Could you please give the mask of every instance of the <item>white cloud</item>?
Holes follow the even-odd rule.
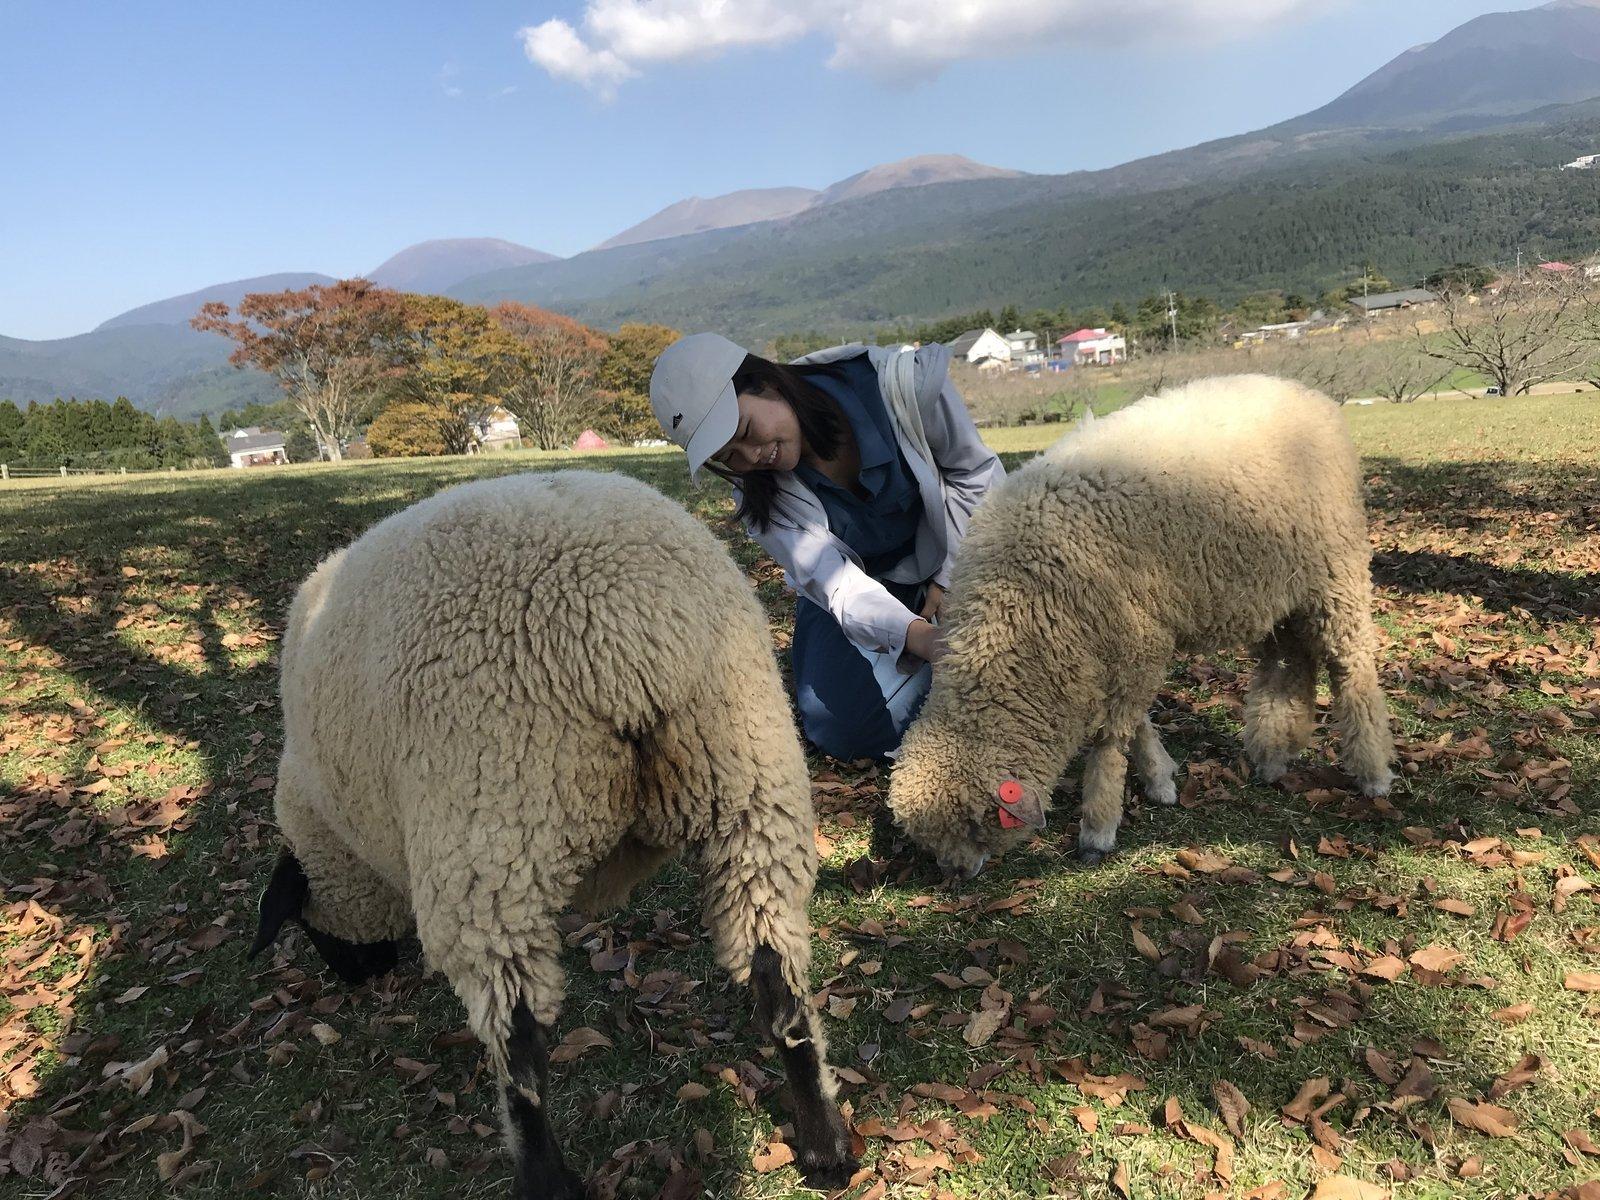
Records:
[[[708,58],[739,48],[781,44],[812,35],[832,40],[830,66],[899,81],[922,79],[959,60],[1002,57],[1050,46],[1126,44],[1200,38],[1214,40],[1247,35],[1265,24],[1300,16],[1320,6],[1318,0],[1127,0],[1115,5],[1096,0],[587,0],[579,28],[558,18],[518,31],[528,58],[557,78],[575,82],[607,97],[645,65]]]

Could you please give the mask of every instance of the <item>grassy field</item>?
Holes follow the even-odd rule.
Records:
[[[871,768],[814,763],[824,867],[814,904],[817,989],[864,1154],[855,1197],[1488,1197],[1600,1195],[1600,1090],[1600,814],[1600,403],[1573,396],[1429,402],[1348,410],[1368,473],[1385,673],[1401,744],[1402,782],[1388,804],[1360,801],[1329,766],[1325,737],[1279,788],[1246,782],[1236,734],[1248,660],[1177,662],[1155,715],[1186,771],[1177,809],[1130,808],[1120,853],[1092,872],[1071,868],[1073,815],[963,889],[943,890],[927,862],[875,824],[886,780]],[[668,491],[717,528],[762,589],[778,646],[787,645],[789,606],[771,565],[724,525],[724,491],[690,492],[676,454],[622,452],[600,456],[513,455],[202,474],[0,491],[0,1196],[474,1198],[508,1193],[492,1096],[458,1002],[413,961],[375,986],[345,992],[298,936],[253,964],[242,956],[274,844],[270,802],[281,727],[274,697],[276,640],[292,589],[318,558],[392,511],[449,484],[493,473],[584,465],[630,472]],[[615,921],[569,924],[571,992],[564,1025],[605,1035],[556,1071],[555,1124],[597,1197],[777,1197],[803,1194],[791,1168],[752,1169],[785,1118],[779,1078],[747,1024],[748,1000],[712,967],[688,872],[672,867]],[[1061,432],[1046,425],[991,435],[1013,465]],[[1004,1013],[997,1029],[970,1019],[983,1008]],[[631,974],[600,951],[632,950]]]

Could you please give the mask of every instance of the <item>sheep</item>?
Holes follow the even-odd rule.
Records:
[[[272,943],[287,920],[300,922],[331,968],[352,984],[395,965],[395,943],[414,928],[427,962],[449,978],[496,1073],[517,1198],[582,1196],[583,1178],[567,1168],[545,1116],[549,1048],[565,991],[556,918],[569,905],[596,912],[621,906],[633,886],[682,849],[698,855],[706,921],[719,964],[754,991],[756,1016],[784,1059],[795,1104],[795,1162],[812,1185],[842,1187],[854,1169],[823,1034],[809,999],[810,932],[805,907],[814,887],[816,856],[809,776],[764,619],[749,583],[704,525],[646,484],[618,475],[572,471],[507,477],[455,487],[391,516],[318,565],[293,600],[282,650],[281,693],[285,733],[274,807],[286,845],[263,897],[253,955]]]
[[[1129,755],[1150,799],[1173,803],[1175,769],[1146,713],[1173,656],[1254,644],[1260,659],[1245,705],[1243,746],[1262,779],[1275,782],[1310,741],[1314,726],[1317,667],[1329,667],[1343,764],[1368,797],[1387,794],[1394,743],[1376,667],[1377,640],[1370,614],[1369,550],[1357,457],[1338,408],[1325,397],[1290,381],[1259,376],[1212,378],[1158,394],[1073,431],[1004,482],[975,514],[957,558],[944,614],[948,651],[935,668],[930,696],[906,737],[890,782],[889,803],[897,822],[951,874],[969,877],[1045,820],[1052,790],[1074,754],[1087,740],[1078,857],[1091,866],[1114,848]]]

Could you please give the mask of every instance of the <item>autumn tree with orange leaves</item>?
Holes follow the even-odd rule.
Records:
[[[275,377],[292,403],[303,414],[332,461],[341,460],[343,444],[372,403],[384,378],[394,371],[392,348],[402,328],[401,295],[360,278],[297,290],[248,294],[240,301],[236,314],[223,302],[206,303],[191,323],[194,329],[219,333],[237,344],[229,359],[237,367],[251,366]]]
[[[596,375],[610,343],[602,334],[558,313],[507,301],[490,311],[490,317],[514,346],[501,387],[501,404],[517,418],[525,435],[540,449],[551,450],[566,446],[589,425],[595,422],[601,411]]]

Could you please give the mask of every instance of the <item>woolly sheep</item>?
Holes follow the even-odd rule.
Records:
[[[805,910],[816,871],[809,778],[762,614],[748,583],[709,530],[650,487],[619,475],[570,472],[502,478],[453,488],[388,518],[317,567],[294,599],[282,652],[281,691],[286,736],[275,806],[287,847],[263,898],[255,954],[291,919],[300,921],[331,967],[353,982],[395,965],[395,942],[414,927],[428,962],[447,976],[497,1072],[518,1197],[580,1197],[583,1179],[565,1166],[544,1113],[550,1041],[565,993],[556,918],[570,904],[593,912],[623,904],[630,888],[683,848],[698,854],[707,923],[717,959],[739,982],[753,985],[757,1016],[786,1063],[796,1110],[796,1162],[811,1183],[840,1187],[854,1170],[822,1033],[809,999],[810,933]]]
[[[1077,429],[1005,481],[976,513],[956,563],[944,616],[949,650],[935,670],[930,697],[906,736],[889,788],[889,803],[899,823],[951,873],[971,876],[1033,826],[1042,829],[1052,789],[1079,747],[1087,741],[1078,855],[1092,864],[1114,848],[1129,754],[1150,799],[1173,803],[1175,767],[1145,715],[1174,655],[1254,644],[1261,659],[1245,705],[1244,747],[1263,780],[1277,780],[1313,734],[1317,665],[1329,667],[1344,766],[1370,797],[1388,792],[1393,742],[1376,668],[1376,638],[1370,615],[1369,552],[1357,457],[1338,409],[1326,398],[1291,381],[1257,376],[1210,379],[1160,393]]]

